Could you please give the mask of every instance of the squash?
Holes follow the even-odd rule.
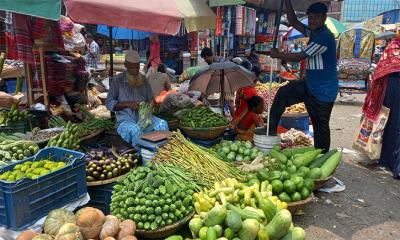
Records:
[[[322,151],[322,149],[318,149],[316,150],[310,151],[302,154],[293,156],[293,160],[292,161],[294,166],[296,166],[296,168],[299,168],[303,166],[308,166]]]
[[[259,207],[264,213],[267,219],[267,222],[269,222],[273,219],[277,212],[277,208],[276,207],[272,202],[272,201],[266,198],[264,199],[261,194],[258,190],[255,190],[254,193],[256,199],[259,205]]]
[[[290,229],[289,233],[284,236],[281,240],[304,240],[306,238],[306,234],[304,230],[305,229],[303,229],[299,227],[294,227]]]
[[[40,234],[36,236],[31,240],[53,240],[53,239],[50,235],[46,234]]]
[[[17,240],[31,240],[36,236],[40,234],[31,230],[27,230],[20,233],[16,239]]]
[[[84,240],[84,239],[79,229],[79,227],[72,223],[66,223],[60,228],[59,232],[56,237],[55,240]]]
[[[60,228],[66,223],[76,223],[76,219],[74,213],[65,209],[55,209],[50,212],[47,216],[44,223],[44,233],[52,236],[56,236],[58,233]]]
[[[225,206],[219,205],[217,206],[216,206],[209,211],[203,220],[203,224],[206,226],[210,226],[219,225],[225,220],[227,214],[227,210]]]
[[[228,210],[226,219],[225,220],[226,226],[227,226],[235,232],[237,232],[240,230],[242,223],[242,219],[240,215],[234,211],[230,210]]]
[[[99,236],[101,230],[104,223],[105,218],[104,214],[100,210],[90,207],[85,207],[87,208],[80,209],[76,214],[76,224],[79,228],[82,235],[85,239],[96,238]]]
[[[290,228],[292,224],[292,218],[291,214],[288,210],[284,209],[278,212],[274,217],[271,222],[267,224],[266,228],[268,233],[271,240],[275,240],[280,239],[288,233]]]
[[[322,165],[321,169],[322,173],[321,175],[321,179],[325,179],[328,177],[335,171],[339,164],[342,157],[342,153],[343,152],[339,151],[335,153]]]
[[[195,237],[199,236],[199,232],[203,225],[201,224],[203,224],[201,219],[199,218],[192,218],[194,219],[190,220],[189,224],[189,228],[191,231],[193,237]]]
[[[258,233],[260,229],[260,224],[257,220],[253,219],[247,219],[242,222],[242,227],[239,232],[239,235],[240,239],[253,240],[255,240],[257,237]]]
[[[309,168],[320,168],[332,155],[338,151],[337,148],[326,153],[322,156],[317,158],[313,161],[310,163]]]

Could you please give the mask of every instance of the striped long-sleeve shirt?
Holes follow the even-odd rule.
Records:
[[[338,93],[338,79],[336,53],[336,44],[334,36],[329,29],[325,26],[315,31],[311,31],[305,26],[306,30],[306,34],[310,39],[307,47],[304,51],[307,55],[307,85],[313,95],[319,100],[325,102],[334,102]]]

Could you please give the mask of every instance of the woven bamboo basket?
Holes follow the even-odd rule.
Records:
[[[228,126],[228,125],[223,126],[219,127],[203,128],[196,128],[186,127],[179,125],[178,128],[182,130],[185,135],[189,137],[194,139],[207,140],[212,140],[217,138],[223,135]]]
[[[296,202],[292,202],[288,203],[288,205],[287,209],[293,214],[295,214],[297,211],[302,210],[306,207],[305,206],[311,203],[313,196],[312,192],[311,194],[308,198],[301,201]]]

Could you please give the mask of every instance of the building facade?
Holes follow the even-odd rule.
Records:
[[[359,23],[375,17],[380,14],[387,11],[400,8],[400,0],[344,0],[343,7],[342,22],[350,24],[353,23]]]

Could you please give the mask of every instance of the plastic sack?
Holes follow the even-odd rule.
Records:
[[[360,126],[357,131],[355,140],[353,144],[353,149],[357,150],[365,154],[372,160],[376,160],[380,158],[382,146],[384,129],[387,123],[390,112],[389,108],[382,106],[377,122],[374,122],[365,117],[364,116],[362,120]]]
[[[168,94],[162,103],[160,107],[160,113],[167,112],[173,114],[180,110],[194,107],[194,103],[193,103],[191,98],[188,96],[184,94]]]
[[[150,103],[142,102],[144,103],[140,103],[139,109],[138,112],[139,116],[138,120],[138,124],[141,128],[144,131],[149,130],[151,129],[153,124],[152,119],[152,111],[153,113],[152,107]]]

